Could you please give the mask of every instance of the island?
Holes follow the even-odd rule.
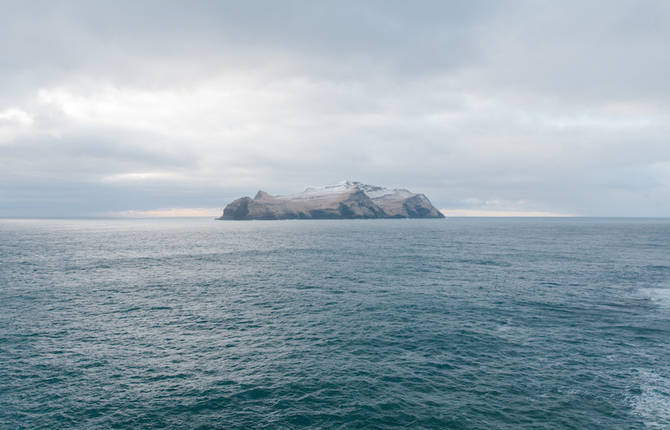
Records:
[[[236,199],[225,207],[219,220],[273,220],[296,219],[361,219],[384,218],[444,218],[443,214],[436,208],[424,194],[413,193],[405,189],[391,189],[379,186],[365,184],[355,181],[345,181],[337,184],[320,187],[310,187],[297,194],[274,196],[259,190],[254,198],[244,197]]]

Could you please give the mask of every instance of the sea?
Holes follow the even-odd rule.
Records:
[[[508,218],[476,218],[360,220],[221,221],[195,218],[187,219],[0,219],[0,429],[292,429],[296,428],[435,429],[670,429],[670,219]]]

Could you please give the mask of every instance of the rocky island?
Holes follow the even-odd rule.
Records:
[[[392,189],[355,182],[346,181],[337,184],[320,187],[310,187],[301,193],[275,196],[259,190],[254,198],[244,197],[235,200],[225,207],[220,220],[269,220],[292,219],[349,219],[372,218],[444,218],[443,214],[436,209],[425,195],[411,192],[405,189]]]

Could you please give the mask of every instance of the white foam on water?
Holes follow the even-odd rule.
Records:
[[[640,394],[631,399],[632,407],[636,415],[638,415],[648,429],[666,429],[670,428],[670,378],[660,376],[656,372],[647,369],[639,370],[640,384]]]
[[[670,307],[670,288],[643,288],[639,290],[639,293],[653,302],[661,306],[665,306]]]

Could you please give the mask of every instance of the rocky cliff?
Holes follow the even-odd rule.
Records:
[[[335,185],[307,188],[304,192],[290,195],[274,196],[259,190],[254,198],[244,197],[237,199],[226,206],[220,219],[227,220],[267,220],[290,219],[345,219],[368,218],[440,218],[444,217],[423,194],[416,194],[404,189],[389,189],[382,187],[347,181]]]

